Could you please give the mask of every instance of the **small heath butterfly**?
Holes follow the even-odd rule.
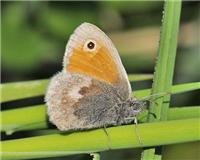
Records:
[[[131,96],[132,90],[127,75],[120,58],[117,50],[111,41],[104,32],[94,25],[89,23],[83,23],[78,27],[71,36],[66,47],[66,49],[63,61],[63,70],[57,74],[51,79],[45,98],[46,103],[48,107],[48,113],[50,121],[57,126],[58,129],[63,131],[72,130],[78,130],[96,128],[108,126],[113,126],[130,123],[134,120],[130,117],[134,117],[144,109],[144,102],[136,100],[137,99]]]

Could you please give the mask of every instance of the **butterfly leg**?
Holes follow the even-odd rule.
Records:
[[[138,138],[140,144],[142,144],[142,141],[140,136],[139,135],[138,124],[137,117],[135,116],[131,117],[124,118],[127,120],[133,120],[135,125],[135,131],[136,135]]]
[[[135,125],[135,129],[136,135],[138,138],[140,144],[142,144],[142,141],[140,136],[139,135],[138,125],[137,127],[138,124],[137,117],[133,117],[133,118]]]
[[[107,131],[105,124],[104,123],[104,128],[103,129],[107,137],[108,143],[108,150],[112,149],[111,148],[111,142],[110,137]]]

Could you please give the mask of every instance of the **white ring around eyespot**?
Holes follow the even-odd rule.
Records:
[[[85,42],[83,49],[85,50],[83,51],[90,52],[95,52],[97,48],[97,44],[95,40],[89,39]],[[88,42],[89,44],[91,42],[95,44],[93,45],[95,45],[93,49],[88,48],[87,44],[88,46]]]

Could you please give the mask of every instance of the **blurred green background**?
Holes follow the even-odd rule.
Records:
[[[75,28],[83,22],[88,22],[93,23],[100,27],[113,41],[119,52],[125,67],[128,73],[154,73],[155,59],[159,43],[159,38],[163,7],[163,2],[154,1],[143,1],[139,2],[133,1],[119,2],[121,1],[102,1],[80,2],[53,2],[43,1],[44,2],[35,1],[23,2],[1,2],[1,72],[2,76],[1,79],[2,83],[38,79],[48,78],[62,69],[62,60],[68,38]],[[183,2],[182,8],[178,48],[174,80],[174,84],[199,81],[200,43],[200,2]],[[199,104],[198,100],[199,91],[178,95],[172,97],[172,106],[178,106],[195,105]],[[132,150],[124,150],[120,152],[116,151],[102,153],[102,159],[109,159],[110,156],[116,159],[137,159],[138,155]],[[133,83],[133,90],[151,87],[152,81],[146,81]],[[69,159],[78,159],[82,157],[86,159],[89,156],[73,156]]]

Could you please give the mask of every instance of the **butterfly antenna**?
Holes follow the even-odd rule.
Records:
[[[141,99],[139,100],[142,101],[146,101],[146,103],[152,103],[156,105],[158,105],[158,104],[155,100],[165,96],[167,95],[171,95],[172,94],[168,92],[164,92],[162,93],[152,94],[152,95],[144,97]],[[149,108],[150,106],[151,105],[146,105],[146,108]]]
[[[144,101],[146,100],[152,102],[152,100],[149,100],[153,98],[153,100],[160,98],[167,95],[171,95],[171,93],[169,92],[164,92],[162,93],[163,92],[155,94],[154,94],[144,97],[141,99],[139,100]]]
[[[149,112],[150,116],[151,114],[156,120],[157,117],[155,113]]]

